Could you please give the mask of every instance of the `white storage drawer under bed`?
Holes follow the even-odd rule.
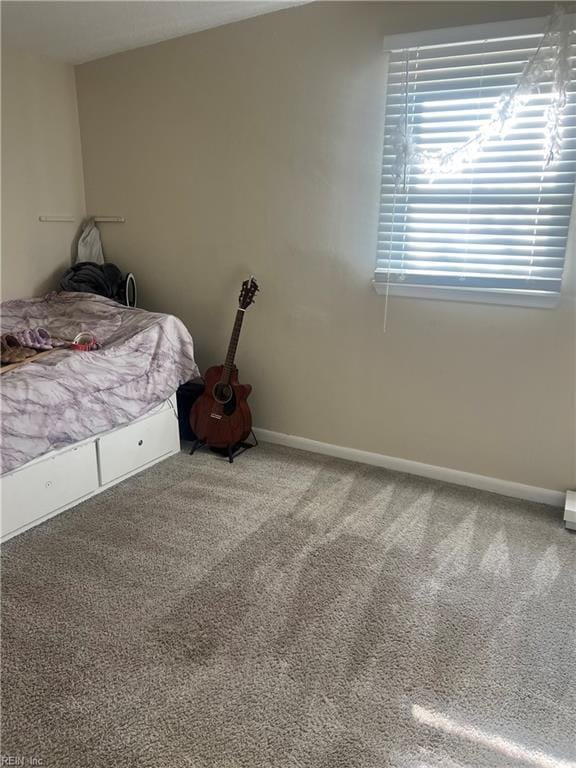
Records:
[[[130,424],[37,459],[1,478],[1,536],[4,541],[126,478],[180,450],[176,399],[174,395],[147,415]]]
[[[28,527],[34,520],[38,521],[60,509],[95,492],[99,485],[95,443],[91,442],[68,450],[63,461],[61,456],[55,456],[34,463],[34,465],[15,472],[2,478],[2,516],[1,525],[3,538],[22,527]]]
[[[104,435],[97,440],[100,475],[100,482],[102,486],[129,475],[164,456],[178,451],[180,446],[176,411],[171,407],[166,407],[159,412],[139,420],[117,431]]]

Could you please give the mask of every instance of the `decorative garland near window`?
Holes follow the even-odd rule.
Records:
[[[397,153],[396,181],[400,189],[405,189],[409,166],[418,165],[432,181],[436,177],[460,172],[465,165],[473,161],[489,141],[505,136],[519,112],[527,105],[531,96],[538,93],[544,80],[552,81],[552,98],[546,109],[546,134],[543,147],[543,167],[546,167],[558,157],[561,146],[561,123],[571,76],[570,57],[570,31],[565,23],[565,11],[557,5],[550,17],[541,41],[536,51],[526,64],[522,73],[513,89],[501,95],[491,116],[464,142],[438,152],[424,151],[415,147],[406,125],[399,124],[396,141]],[[408,83],[406,83],[406,97],[405,114],[408,115]]]
[[[517,20],[386,36],[383,46],[387,62],[384,107],[385,112],[374,288],[379,295],[549,308],[556,307],[561,298],[576,178],[576,94],[574,76],[576,57],[575,14],[558,6],[550,18]],[[384,304],[385,326],[388,302]]]

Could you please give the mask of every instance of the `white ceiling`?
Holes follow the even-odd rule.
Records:
[[[3,0],[2,5],[2,42],[8,46],[26,50],[70,63],[78,64],[119,52],[237,21],[302,3],[302,0],[283,1],[269,0],[215,0],[209,1],[151,0],[89,1],[47,0],[43,1]]]

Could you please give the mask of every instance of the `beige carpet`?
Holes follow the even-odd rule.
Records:
[[[262,445],[230,465],[210,454],[179,455],[21,536],[4,546],[2,578],[3,602],[3,755],[41,758],[44,768],[249,768],[464,768],[503,767],[572,768],[576,767],[576,537],[563,529],[559,510],[286,449]]]

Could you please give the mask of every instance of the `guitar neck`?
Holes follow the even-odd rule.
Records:
[[[228,383],[234,366],[234,362],[238,345],[241,330],[244,316],[244,309],[237,309],[236,317],[223,369],[223,374],[222,379],[224,383]]]

